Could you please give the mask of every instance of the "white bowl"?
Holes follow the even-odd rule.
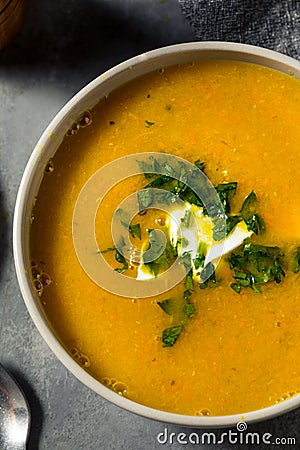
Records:
[[[31,210],[42,179],[45,164],[58,148],[66,132],[74,121],[83,111],[92,107],[102,98],[117,87],[130,80],[159,68],[193,60],[222,59],[242,61],[262,65],[286,73],[293,73],[295,77],[300,78],[300,63],[294,59],[272,51],[257,47],[241,44],[217,42],[198,42],[170,46],[145,53],[128,60],[107,71],[86,86],[65,105],[52,121],[39,140],[27,164],[20,186],[16,203],[14,220],[13,237],[14,256],[18,280],[23,297],[29,312],[36,326],[48,345],[67,369],[71,371],[80,381],[107,400],[127,410],[146,417],[164,422],[196,427],[222,427],[235,425],[242,420],[248,423],[268,419],[296,408],[300,406],[300,395],[270,407],[242,414],[219,416],[192,416],[175,414],[154,409],[139,404],[120,396],[104,386],[90,375],[74,361],[59,341],[48,322],[42,307],[36,298],[30,277],[29,235]]]

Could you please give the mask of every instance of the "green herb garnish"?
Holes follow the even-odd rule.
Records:
[[[109,247],[104,250],[103,250],[97,253],[101,253],[104,254],[109,252],[117,250],[116,249],[116,248],[114,245],[113,247]]]
[[[184,312],[186,316],[186,317],[190,317],[196,310],[193,304],[193,302],[192,304],[190,298],[192,294],[193,293],[189,290],[185,290],[183,294],[183,298],[185,302],[184,305]]]
[[[201,273],[200,276],[201,280],[204,282],[199,285],[200,289],[204,289],[211,283],[215,284],[216,282],[215,271],[215,267],[210,261],[204,268]]]
[[[145,120],[146,126],[148,128],[154,125],[156,123],[154,122],[150,122],[152,121]]]
[[[184,328],[183,325],[177,325],[179,326],[175,326],[165,329],[162,334],[162,339],[163,347],[169,347],[173,346],[182,332]]]
[[[128,268],[128,264],[124,256],[117,250],[115,256],[116,261],[123,265],[123,267],[119,268],[117,268],[114,270],[120,273],[124,273]]]
[[[235,228],[238,223],[242,221],[242,218],[238,216],[234,215],[232,216],[228,216],[226,220],[226,236]]]
[[[193,277],[193,273],[192,268],[188,273],[185,278],[185,284],[184,284],[186,289],[190,291],[193,291],[194,289]]]
[[[229,200],[231,197],[235,195],[237,187],[238,182],[231,182],[229,183],[225,183],[217,185],[215,188],[218,194],[223,207],[226,214],[230,213],[231,209],[230,203]]]
[[[245,199],[241,208],[240,213],[242,216],[243,217],[247,219],[248,218],[254,213],[254,206],[257,200],[257,197],[254,191],[251,191]]]
[[[204,169],[204,163],[197,160],[194,165],[196,167],[192,170],[187,169],[185,165],[177,162],[175,168],[166,162],[160,163],[152,157],[150,157],[148,162],[140,161],[138,162],[140,169],[144,172],[146,179],[152,179],[152,181],[145,186],[144,189],[151,188],[160,188],[176,195],[182,200],[203,208],[203,204],[201,200],[188,185],[189,182],[197,177],[199,168],[202,172]]]
[[[280,283],[285,274],[281,264],[281,251],[279,247],[274,247],[253,244],[247,239],[239,253],[232,253],[227,260],[231,269],[234,269],[234,276],[235,282],[231,286],[237,293],[241,292],[241,288],[249,287],[256,292],[260,292],[260,285],[273,281]],[[236,285],[240,286],[239,290]]]
[[[260,232],[264,231],[265,226],[264,225],[263,219],[257,214],[253,214],[249,219],[245,220],[245,222],[249,231],[253,231],[256,235]]]
[[[177,247],[183,248],[187,247],[188,243],[187,237],[186,239],[183,235],[182,237],[178,238],[176,246],[177,250],[179,248]]]
[[[240,293],[242,288],[241,285],[240,285],[237,283],[233,283],[232,282],[231,287],[235,292],[239,294]]]
[[[253,231],[256,235],[264,230],[264,223],[262,218],[257,214],[255,210],[257,202],[257,198],[255,192],[251,191],[244,201],[240,211],[241,217],[245,222],[249,231]]]
[[[150,179],[156,177],[157,175],[157,171],[159,168],[159,166],[156,160],[153,156],[150,156],[149,158],[149,162],[138,160],[137,161],[138,164],[140,169],[143,173],[146,179]]]
[[[257,206],[257,198],[254,190],[246,197],[238,214],[232,214],[230,201],[235,194],[238,186],[237,182],[220,183],[214,189],[203,182],[207,200],[205,205],[189,186],[198,186],[199,170],[204,171],[205,165],[199,160],[195,161],[194,166],[188,167],[179,161],[171,162],[150,156],[147,161],[137,161],[148,182],[144,189],[137,192],[140,211],[159,203],[171,203],[178,198],[188,204],[203,208],[203,214],[210,215],[213,222],[213,240],[218,241],[223,239],[233,231],[239,222],[244,221],[248,230],[256,234],[264,230],[264,222],[256,210]],[[203,282],[199,284],[200,290],[212,285],[216,286],[215,265],[211,262],[205,266],[206,245],[200,242],[196,256],[192,262],[191,251],[182,252],[189,242],[183,235],[175,242],[170,242],[170,236],[165,232],[166,239],[155,230],[148,229],[149,237],[149,246],[143,257],[143,262],[154,277],[171,266],[180,254],[180,262],[186,270],[183,296],[177,299],[169,298],[156,303],[164,312],[169,315],[174,326],[165,329],[162,333],[162,341],[164,348],[173,346],[183,331],[188,318],[196,311],[191,299],[195,287],[194,271],[198,271],[197,275]],[[269,282],[280,283],[285,274],[281,261],[282,256],[280,248],[253,244],[250,240],[246,239],[237,252],[232,252],[227,259],[234,279],[230,287],[238,294],[247,287],[258,293],[261,292],[261,286]],[[130,218],[121,211],[120,222],[128,229],[131,236],[141,238],[141,231],[140,224],[129,225]],[[128,267],[128,263],[124,257],[114,246],[103,251],[116,251],[115,258],[123,266],[114,270],[123,273]],[[182,225],[186,228],[191,227],[191,211],[187,208],[181,220]],[[300,246],[295,250],[293,270],[297,274],[300,270]],[[222,204],[215,201],[215,190]],[[145,121],[148,127],[153,126],[154,122]],[[155,198],[152,192],[152,188],[157,188]]]
[[[160,233],[158,233],[154,230],[148,229],[147,231],[149,234],[149,246],[146,254],[144,254],[144,264],[149,270],[152,275],[156,277],[163,269],[168,269],[173,263],[177,255],[177,250],[173,247],[168,239],[165,247],[164,242],[161,238]],[[154,255],[160,255],[156,259]]]
[[[190,210],[186,210],[185,213],[184,217],[183,217],[180,219],[182,224],[187,228],[189,227],[191,218],[191,212]]]
[[[252,231],[256,234],[258,234],[264,230],[264,223],[262,218],[255,211],[257,200],[255,192],[253,191],[247,196],[241,208],[239,215],[230,215],[231,208],[229,199],[236,193],[237,183],[229,183],[221,184],[216,187],[217,191],[226,213],[226,224],[222,213],[217,213],[214,219],[213,238],[216,241],[222,240],[226,236],[235,228],[238,223],[244,220],[246,224],[248,231]]]
[[[204,267],[206,248],[206,244],[202,242],[200,242],[200,243],[198,246],[196,257],[193,262],[194,264],[195,269],[198,270],[198,269]]]
[[[199,168],[202,171],[204,171],[205,167],[205,163],[203,162],[199,159],[194,162],[195,166]]]
[[[227,215],[229,216],[226,216],[226,222],[225,222],[223,217],[214,219],[213,238],[216,242],[217,241],[224,239],[224,237],[228,235],[242,219],[240,216],[234,216],[236,215],[231,216]]]
[[[170,298],[167,299],[157,303],[166,314],[171,315],[173,314],[174,308],[174,300]]]
[[[151,182],[146,185],[144,189],[153,188],[159,188],[164,187],[165,190],[172,192],[172,189],[168,190],[169,189],[165,189],[166,188],[166,184],[171,182],[172,181],[169,175],[160,175]]]
[[[188,318],[195,312],[195,308],[190,298],[192,294],[191,290],[186,289],[183,293],[182,298],[175,299],[169,298],[157,303],[163,311],[167,314],[172,317],[172,321],[179,323],[181,324],[164,330],[162,334],[162,338],[163,346],[173,346],[179,336],[183,330],[184,325]]]
[[[300,248],[299,246],[296,250],[294,258],[295,258],[294,267],[293,269],[294,273],[298,273],[300,268]]]
[[[138,224],[130,225],[129,227],[129,231],[130,235],[134,238],[137,236],[140,240],[141,238],[141,228],[139,222]]]
[[[183,294],[181,298],[176,299],[170,298],[157,302],[158,306],[167,314],[173,317],[173,319],[177,321],[184,322],[191,314],[195,312],[195,308],[191,300],[192,293],[190,290],[186,289]]]
[[[152,189],[142,189],[144,190],[139,190],[137,193],[139,206],[139,210],[142,211],[143,211],[151,205],[153,201],[153,194],[151,190]]]

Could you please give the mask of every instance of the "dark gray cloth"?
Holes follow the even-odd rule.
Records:
[[[257,45],[284,53],[295,58],[300,59],[300,0],[295,0],[178,0],[183,13],[194,28],[197,39],[205,41],[214,40],[231,41]]]

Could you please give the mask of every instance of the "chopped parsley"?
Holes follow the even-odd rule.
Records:
[[[112,251],[116,251],[116,247],[114,245],[113,247],[109,247],[104,250],[100,251],[100,253],[104,254]]]
[[[184,305],[184,312],[186,316],[186,317],[190,317],[192,314],[196,312],[195,306],[194,305],[191,301],[190,296],[191,298],[192,292],[189,290],[185,290],[183,294],[183,298],[185,302]]]
[[[230,213],[231,209],[230,202],[230,198],[235,195],[237,187],[238,182],[231,182],[229,183],[225,183],[217,185],[215,188],[218,194],[226,214]]]
[[[242,219],[240,216],[236,216],[235,215],[231,216],[226,216],[226,222],[224,221],[222,216],[215,219],[214,218],[213,238],[215,241],[219,241],[229,234]]]
[[[173,314],[174,308],[174,300],[170,298],[167,299],[157,303],[166,314],[171,315]]]
[[[149,157],[148,162],[144,161],[138,161],[139,168],[144,174],[146,179],[152,179],[144,188],[144,190],[151,188],[159,188],[176,195],[182,200],[203,208],[203,204],[201,200],[188,185],[187,183],[197,179],[198,170],[204,171],[204,164],[198,160],[194,163],[194,169],[187,169],[185,164],[176,161],[176,167],[172,167],[168,162],[163,162],[161,165],[153,156]],[[151,205],[153,200],[144,202],[142,197],[141,202],[143,205],[149,203],[145,208]],[[140,194],[143,196],[146,194]]]
[[[245,222],[249,231],[253,231],[255,234],[259,234],[259,232],[264,232],[264,223],[262,218],[257,214],[255,210],[257,202],[257,198],[255,192],[251,190],[251,192],[246,198],[241,208],[240,213],[241,217]]]
[[[129,232],[130,234],[133,238],[138,237],[141,241],[141,228],[139,222],[138,224],[130,225],[129,226]]]
[[[192,268],[187,274],[185,278],[185,281],[184,285],[187,290],[192,291],[194,290],[193,275],[193,273]]]
[[[187,228],[189,227],[191,218],[191,212],[190,210],[186,210],[185,213],[184,217],[181,218],[181,223]]]
[[[192,294],[187,288],[183,293],[182,297],[177,299],[169,298],[160,302],[157,302],[158,306],[168,315],[172,317],[172,321],[179,323],[180,324],[166,329],[162,333],[162,342],[164,347],[169,346],[173,346],[177,339],[184,329],[184,325],[189,317],[196,311],[194,306],[190,298]]]
[[[264,231],[264,222],[260,215],[256,213],[255,209],[257,205],[257,198],[255,192],[253,191],[246,197],[240,210],[238,215],[229,214],[231,210],[230,199],[235,193],[237,188],[237,182],[229,183],[219,184],[216,188],[226,214],[226,224],[223,219],[224,217],[222,213],[218,212],[214,219],[213,237],[215,241],[221,240],[233,230],[239,222],[244,221],[246,224],[248,231],[253,231],[256,235]]]
[[[137,195],[138,197],[139,209],[140,211],[144,211],[146,209],[152,204],[153,200],[153,194],[150,189],[145,189],[138,191]]]
[[[200,244],[198,246],[196,257],[193,261],[195,269],[196,271],[204,266],[206,250],[206,244],[202,242],[200,242]]]
[[[174,262],[177,255],[177,249],[172,246],[168,239],[165,246],[165,241],[161,237],[162,235],[155,230],[148,229],[147,231],[149,235],[149,246],[147,250],[143,256],[143,260],[144,264],[155,278],[161,271],[169,268]],[[156,258],[155,257],[156,255],[160,255]]]
[[[203,162],[199,159],[194,162],[195,166],[199,168],[202,171],[204,171],[205,167],[205,163]]]
[[[146,126],[148,128],[149,128],[155,124],[155,122],[150,122],[152,121],[145,120]]]
[[[189,185],[198,187],[199,170],[204,171],[206,165],[200,160],[196,160],[193,166],[188,167],[180,161],[169,163],[167,159],[162,161],[151,156],[145,161],[137,161],[147,181],[146,187],[137,192],[140,213],[157,203],[170,204],[177,198],[186,203],[187,207],[180,220],[183,227],[187,229],[191,227],[191,205],[195,205],[202,210],[204,215],[210,215],[213,225],[212,230],[213,240],[217,242],[222,240],[233,231],[240,222],[246,224],[247,229],[257,235],[264,231],[265,227],[263,219],[256,211],[259,205],[256,195],[253,190],[248,194],[238,212],[233,213],[231,201],[236,193],[238,186],[238,182],[229,182],[218,184],[215,188],[202,184],[208,197],[206,206]],[[191,250],[183,251],[190,244],[185,236],[178,237],[177,242],[170,242],[170,236],[166,230],[164,235],[161,231],[148,229],[149,246],[143,254],[143,264],[155,278],[162,272],[172,266],[178,256],[186,271],[186,275],[183,284],[183,294],[177,298],[167,298],[156,303],[175,325],[162,330],[162,343],[164,347],[172,347],[184,330],[188,319],[197,311],[191,297],[198,283],[200,289],[216,286],[215,265],[211,262],[205,265],[207,246],[204,242],[199,242],[196,256]],[[232,290],[238,294],[244,289],[249,288],[257,293],[261,293],[261,287],[267,283],[272,282],[279,284],[286,275],[282,261],[284,255],[279,247],[254,244],[249,238],[240,245],[236,251],[232,251],[226,259],[232,272],[233,278],[231,285]],[[120,222],[129,232],[132,237],[141,239],[141,224],[130,225],[130,216],[120,209]],[[121,246],[108,248],[100,253],[115,251],[115,259],[121,266],[114,270],[123,273],[128,269],[128,264],[125,258],[117,249]],[[294,252],[291,270],[295,273],[300,272],[300,245]],[[145,121],[148,127],[152,126],[155,122]],[[154,198],[152,188],[159,189]],[[197,283],[195,273],[203,282]],[[217,192],[220,202],[215,202]]]
[[[124,273],[128,268],[128,264],[124,256],[117,250],[115,256],[115,258],[118,263],[123,264],[123,267],[119,268],[117,268],[114,270],[120,273]]]
[[[215,269],[215,267],[210,261],[204,268],[201,273],[200,276],[200,277],[203,282],[199,285],[200,289],[205,289],[209,284],[210,283],[216,284]]]
[[[183,325],[177,325],[179,326],[175,326],[165,329],[162,334],[162,339],[163,347],[169,347],[173,346],[182,332],[184,328]]]
[[[245,199],[241,208],[240,213],[243,217],[247,218],[252,215],[254,211],[253,209],[255,202],[256,204],[257,198],[255,192],[252,190]]]
[[[285,275],[281,261],[282,254],[280,248],[275,246],[273,247],[270,246],[256,245],[247,240],[246,240],[238,253],[232,252],[230,256],[227,258],[230,268],[234,270],[234,276],[235,282],[231,284],[232,289],[236,292],[240,293],[242,289],[248,287],[259,293],[261,292],[260,286],[267,283],[267,282],[274,281],[278,284]]]

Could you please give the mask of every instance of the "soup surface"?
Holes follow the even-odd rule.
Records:
[[[300,82],[294,78],[266,68],[240,62],[206,61],[162,69],[120,87],[81,118],[81,126],[74,124],[47,167],[32,214],[31,240],[32,278],[50,323],[67,350],[95,378],[120,394],[139,403],[162,410],[191,415],[221,415],[245,412],[269,406],[291,397],[300,392],[300,298],[297,248],[300,244],[300,166],[299,153],[300,131]],[[253,245],[278,246],[280,250],[274,266],[279,271],[256,288],[228,262],[229,255],[223,258],[216,271],[216,282],[210,280],[204,290],[194,281],[192,286],[185,280],[169,292],[149,298],[124,298],[108,292],[93,282],[78,262],[72,239],[72,219],[76,201],[85,183],[98,169],[120,157],[139,152],[164,152],[179,156],[193,163],[198,159],[205,164],[205,172],[214,186],[237,181],[236,194],[230,197],[231,215],[238,214],[245,199],[252,190],[256,195],[256,208],[264,223],[257,234],[253,233],[249,239]],[[112,247],[111,224],[112,216],[122,199],[150,183],[142,174],[119,182],[104,198],[96,218],[97,242],[101,251]],[[184,330],[173,344],[164,346],[162,332],[175,326],[174,315],[167,314],[159,304],[168,299],[182,298],[183,289],[189,290],[188,299],[193,306],[184,323]],[[147,230],[166,226],[167,215],[153,208],[133,219],[141,239],[132,232],[132,242],[141,248],[147,237]],[[123,267],[122,258],[116,261],[114,251],[107,251],[105,257],[113,269]],[[136,276],[137,268],[130,264],[123,275]],[[242,242],[234,251],[235,256],[244,247]]]

